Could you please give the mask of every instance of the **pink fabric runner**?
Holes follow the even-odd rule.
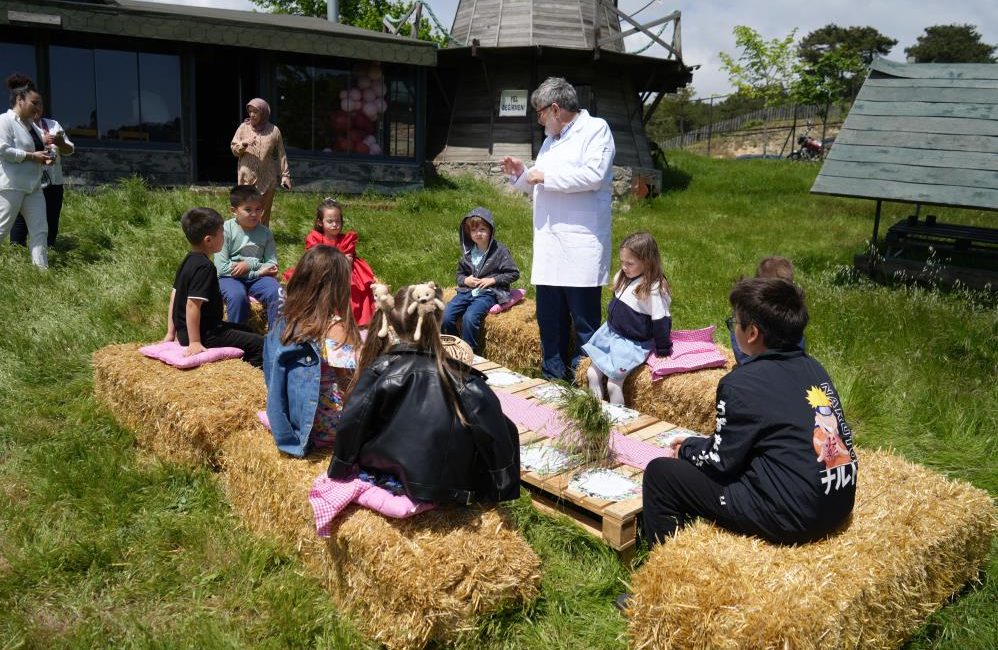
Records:
[[[646,360],[653,381],[657,380],[672,374],[709,368],[724,367],[727,361],[713,340],[714,325],[706,328],[695,330],[674,330],[671,335],[673,346],[672,354],[668,357],[659,357],[653,353]]]
[[[415,502],[405,495],[397,496],[385,489],[357,478],[347,481],[334,480],[322,475],[316,478],[309,493],[309,501],[313,508],[317,533],[320,537],[329,538],[332,521],[349,505],[354,502],[389,517],[398,518],[407,518],[434,508],[436,504]]]
[[[568,425],[567,421],[561,417],[556,409],[537,401],[532,401],[519,396],[496,391],[505,415],[515,423],[545,437],[557,440]],[[671,451],[649,443],[629,438],[615,430],[611,432],[611,447],[617,461],[643,471],[654,458],[671,456]]]

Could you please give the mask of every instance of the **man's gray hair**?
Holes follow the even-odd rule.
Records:
[[[554,77],[549,77],[536,88],[531,96],[531,105],[536,110],[540,110],[556,102],[560,108],[574,113],[580,110],[577,92],[573,86],[564,78]]]

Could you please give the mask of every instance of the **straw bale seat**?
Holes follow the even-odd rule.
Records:
[[[265,407],[265,389],[261,372],[241,361],[231,360],[182,371],[140,355],[137,343],[104,347],[93,355],[95,396],[124,425],[135,431],[138,443],[162,460],[216,467],[231,504],[247,529],[300,557],[311,572],[322,579],[339,607],[354,613],[361,628],[388,648],[421,648],[431,642],[456,638],[460,631],[472,628],[477,617],[531,601],[539,591],[540,559],[499,508],[443,508],[406,520],[393,520],[354,506],[340,515],[328,542],[317,537],[307,495],[314,479],[327,469],[329,450],[299,459],[279,453],[269,432],[257,422],[256,413]]]
[[[122,424],[135,431],[138,444],[160,458],[182,464],[216,466],[222,443],[229,433],[243,427],[255,418],[255,413],[265,408],[266,392],[262,372],[241,360],[235,359],[206,364],[190,370],[180,370],[144,356],[137,351],[141,344],[109,345],[93,353],[94,395]]]
[[[303,461],[277,452],[270,434],[260,425],[233,433],[223,445],[221,477],[230,501],[248,529],[300,555],[311,571],[322,577],[338,606],[351,612],[365,633],[390,648],[423,648],[428,642],[453,639],[461,629],[473,628],[475,617],[532,600],[539,591],[540,559],[499,508],[449,508],[431,511],[406,520],[394,520],[352,505],[334,523],[330,540],[322,540],[316,535],[312,511],[306,497],[314,479],[326,470],[330,452],[313,454]]]
[[[629,641],[633,648],[681,648],[708,647],[722,649],[898,648],[926,617],[969,581],[975,579],[988,553],[996,527],[996,510],[988,494],[966,483],[953,480],[886,452],[861,451],[857,497],[852,520],[846,529],[820,542],[799,546],[779,546],[727,532],[700,520],[654,550],[632,579],[633,597],[627,610]]]
[[[267,311],[263,303],[256,300],[249,300],[249,310],[245,325],[252,331],[266,336],[268,330]],[[223,320],[228,320],[227,310],[223,304]]]
[[[646,367],[642,366],[630,374],[624,382],[625,405],[641,412],[700,433],[711,433],[715,430],[716,408],[716,390],[719,382],[735,365],[734,356],[730,349],[719,345],[718,347],[727,359],[727,366],[723,368],[714,368],[674,374],[655,381]],[[576,383],[582,387],[588,384],[586,374],[592,361],[584,356],[576,372]]]
[[[541,364],[541,355],[539,329],[536,318],[536,302],[525,297],[521,302],[505,312],[490,314],[484,320],[481,331],[482,356],[505,367],[515,370],[532,370],[539,369]],[[456,289],[452,287],[444,290],[444,301],[448,302],[456,293]]]

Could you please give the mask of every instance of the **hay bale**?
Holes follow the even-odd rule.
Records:
[[[264,304],[258,301],[249,301],[250,310],[246,320],[245,326],[252,331],[265,336],[268,330],[267,313]],[[223,304],[223,320],[228,321],[227,309]]]
[[[996,511],[988,494],[961,481],[954,481],[886,452],[862,452],[857,497],[852,521],[846,530],[821,542],[788,548],[723,531],[710,523],[698,522],[655,549],[633,579],[633,599],[627,611],[631,646],[635,648],[880,648],[895,648],[967,581],[975,579],[989,551],[996,528]]]
[[[481,332],[482,356],[512,370],[523,371],[540,369],[541,355],[539,329],[536,318],[536,303],[530,299],[525,299],[520,303],[501,314],[490,314],[485,318]],[[456,288],[451,287],[444,290],[444,299],[446,303],[456,295]]]
[[[231,503],[249,529],[300,555],[308,568],[325,581],[338,606],[354,613],[356,621],[368,635],[390,648],[421,648],[431,641],[447,640],[474,626],[474,619],[507,606],[531,601],[539,591],[539,558],[498,508],[450,508],[427,512],[408,520],[391,520],[365,509],[351,507],[340,516],[327,543],[317,537],[307,494],[315,477],[325,472],[329,453],[315,454],[303,460],[279,454],[269,433],[258,425],[235,433],[226,441],[222,455],[222,478]]]
[[[163,459],[185,464],[214,466],[223,441],[232,432],[244,428],[255,419],[256,412],[265,408],[266,391],[261,371],[240,360],[229,360],[207,364],[191,370],[179,370],[138,353],[139,344],[109,345],[93,353],[94,395],[123,425],[135,431],[138,444]]]
[[[624,384],[625,405],[665,421],[699,432],[711,433],[715,430],[716,410],[716,389],[721,378],[726,375],[735,364],[733,353],[725,346],[718,346],[727,359],[727,367],[715,368],[670,375],[653,382],[647,368],[643,367],[628,376]],[[576,383],[581,386],[588,385],[586,374],[591,363],[589,357],[583,357],[576,373]]]

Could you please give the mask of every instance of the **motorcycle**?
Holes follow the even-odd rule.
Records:
[[[805,133],[797,138],[798,148],[790,153],[788,157],[790,160],[813,161],[819,161],[823,158],[824,150],[823,143]]]

